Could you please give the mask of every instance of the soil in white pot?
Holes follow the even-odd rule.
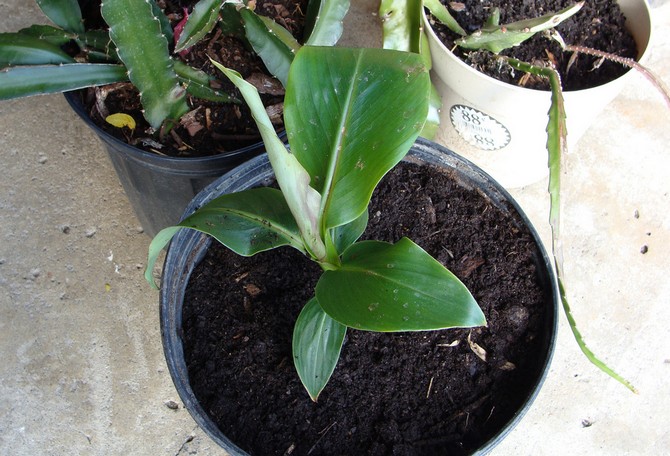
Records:
[[[183,343],[190,381],[198,400],[227,437],[252,455],[431,455],[466,454],[489,439],[515,414],[540,376],[547,354],[546,331],[554,324],[549,295],[538,278],[536,264],[538,253],[530,232],[522,226],[518,215],[506,215],[475,190],[465,190],[441,172],[403,163],[386,176],[376,191],[370,207],[370,223],[364,237],[393,241],[407,235],[449,267],[472,291],[488,319],[488,328],[387,334],[349,330],[336,371],[316,404],[312,402],[301,384],[292,362],[291,343],[293,326],[300,309],[312,295],[320,268],[293,249],[284,248],[246,258],[235,256],[215,242],[190,278],[183,309]],[[468,338],[487,352],[486,361],[480,359],[468,342]]]
[[[625,18],[615,0],[588,0],[577,13],[556,27],[567,44],[585,46],[634,59],[638,54],[634,38],[625,26]],[[545,37],[540,32],[520,45],[500,53],[530,63],[551,61],[560,73],[564,90],[579,90],[602,85],[619,77],[629,69],[611,61],[600,62],[596,57],[581,55],[570,65],[571,52],[564,52],[558,43]],[[463,5],[449,11],[468,34],[484,26],[494,7],[499,7],[501,12],[500,24],[538,17],[548,13],[555,12],[574,4],[576,0],[540,0],[511,2],[500,0],[482,2],[478,0],[465,0],[457,3]],[[530,77],[502,62],[488,51],[473,51],[456,47],[453,42],[460,37],[432,18],[431,25],[448,49],[452,49],[464,62],[482,72],[501,81],[530,88],[549,90],[547,79]],[[441,0],[447,6],[452,2]]]

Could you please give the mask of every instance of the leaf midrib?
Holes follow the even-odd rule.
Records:
[[[357,89],[359,82],[355,77],[359,72],[362,58],[362,53],[358,53],[355,67],[351,74],[353,81],[349,86],[349,90],[346,96],[344,106],[337,129],[337,140],[334,145],[330,155],[331,159],[329,164],[327,177],[323,188],[327,190],[323,196],[319,215],[320,217],[322,234],[332,227],[327,226],[327,217],[328,211],[331,205],[335,182],[335,180],[340,163],[340,158],[342,154],[342,148],[344,135],[342,132],[348,123],[351,111],[353,94]]]

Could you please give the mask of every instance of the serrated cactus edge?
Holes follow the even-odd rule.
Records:
[[[153,128],[160,128],[166,120],[176,120],[189,110],[185,97],[185,92],[179,83],[169,51],[167,38],[162,29],[161,21],[156,15],[153,0],[105,0],[100,7],[104,19],[110,27],[110,36],[116,47],[119,57],[127,68],[129,80],[139,89],[146,119]]]

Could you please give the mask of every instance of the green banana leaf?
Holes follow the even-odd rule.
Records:
[[[365,241],[354,244],[343,255],[341,268],[325,272],[316,286],[316,297],[323,310],[335,320],[344,325],[357,329],[387,332],[398,331],[432,330],[456,327],[480,326],[487,324],[484,315],[467,288],[449,271],[422,249],[406,237],[394,244],[376,241]]]
[[[148,264],[145,274],[145,279],[155,286],[151,273],[160,252],[169,242],[180,228],[189,228],[208,234],[239,255],[248,256],[277,247],[288,245],[305,252],[297,226],[282,194],[279,190],[271,188],[256,188],[242,192],[223,195],[213,200],[185,219],[178,225],[163,229],[155,237],[150,246]]]
[[[299,315],[294,328],[292,346],[294,364],[301,380],[312,400],[316,402],[320,393],[328,382],[337,364],[347,328],[334,320],[320,308],[317,300],[313,298],[305,306]]]
[[[360,216],[366,209],[373,190],[383,175],[400,161],[415,141],[426,120],[430,83],[428,72],[419,55],[390,50],[331,48],[305,46],[299,52],[301,58],[292,64],[285,100],[285,118],[291,150],[311,177],[311,184],[322,196],[320,217],[325,228],[331,228],[348,223]]]

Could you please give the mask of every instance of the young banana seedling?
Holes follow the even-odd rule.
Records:
[[[307,302],[294,327],[293,352],[296,370],[311,398],[316,401],[334,370],[348,328],[376,331],[413,331],[486,325],[485,317],[469,291],[454,275],[411,240],[404,238],[394,244],[378,241],[358,241],[368,222],[367,208],[373,191],[380,179],[404,157],[424,126],[430,90],[429,73],[418,54],[379,49],[358,49],[304,46],[298,51],[290,69],[285,100],[285,122],[291,153],[279,140],[263,108],[256,90],[233,71],[219,65],[220,70],[238,87],[252,111],[261,133],[280,189],[259,188],[221,196],[198,210],[177,226],[166,228],[155,237],[150,247],[146,278],[153,284],[152,270],[158,255],[178,230],[188,228],[207,233],[238,254],[247,256],[276,247],[290,246],[302,252],[321,266],[323,273],[316,286],[314,298]]]

